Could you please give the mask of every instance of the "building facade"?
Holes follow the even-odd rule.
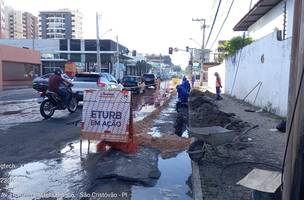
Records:
[[[292,30],[294,10],[294,0],[259,0],[253,7],[234,27],[234,31],[248,31],[248,35],[254,39],[254,40],[259,39],[275,31],[281,31],[281,38],[284,39],[288,38],[292,36]]]
[[[60,68],[64,69],[65,64],[70,61],[75,63],[79,71],[96,71],[97,67],[97,51],[96,40],[65,39],[37,39],[33,40],[29,39],[17,39],[13,40],[9,39],[0,39],[0,44],[3,44],[23,48],[34,49],[40,52],[41,56],[42,66],[43,70],[43,74],[53,72],[55,69]],[[101,71],[104,72],[108,72],[115,75],[115,67],[117,63],[117,57],[118,53],[117,48],[117,43],[111,40],[100,40]],[[119,44],[119,62],[123,63],[127,60],[131,59],[126,52],[128,52],[127,48]]]
[[[2,0],[0,0],[0,39],[2,38],[6,38],[5,25],[5,12],[4,1]]]
[[[38,17],[35,16],[30,13],[26,12],[24,12],[23,15],[23,37],[26,39],[31,39],[38,38]]]
[[[18,48],[4,45],[0,45],[0,91],[6,89],[17,88],[27,86],[31,86],[34,78],[41,75],[41,66],[40,55],[38,51],[28,50],[30,49]]]
[[[81,39],[82,37],[82,20],[83,18],[82,13],[77,10],[73,11],[72,11],[65,9],[64,10],[54,11],[44,11],[40,12],[39,17],[39,33],[40,31],[39,37],[43,39]]]
[[[15,10],[11,7],[6,6],[5,9],[5,36],[2,38],[15,39],[31,39],[38,38],[38,18],[30,13],[21,11]]]

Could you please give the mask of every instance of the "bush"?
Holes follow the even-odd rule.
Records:
[[[240,49],[247,45],[252,43],[253,41],[254,40],[250,37],[244,38],[240,36],[236,36],[238,37],[234,37],[231,39],[226,41],[221,45],[218,46],[218,51],[223,51],[225,56],[229,56],[234,54]]]

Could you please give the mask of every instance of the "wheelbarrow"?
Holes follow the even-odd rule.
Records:
[[[189,136],[195,138],[195,140],[189,147],[188,151],[189,156],[193,161],[197,162],[203,158],[204,157],[207,150],[207,145],[211,145],[215,150],[217,146],[233,142],[239,133],[239,132],[231,130],[218,126],[213,126],[211,127],[187,127],[188,132]]]

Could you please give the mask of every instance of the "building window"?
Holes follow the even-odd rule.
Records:
[[[80,51],[81,49],[81,41],[79,40],[71,39],[70,42],[70,50],[73,51]]]
[[[60,53],[60,59],[68,59],[68,54],[66,53]]]
[[[96,63],[97,61],[96,54],[85,54],[85,62],[92,62]]]
[[[73,54],[75,53],[71,54],[70,55],[70,60],[74,62],[81,62],[81,54],[77,54],[79,53],[75,54],[77,53]]]
[[[60,50],[63,51],[67,51],[68,50],[67,45],[67,40],[65,39],[61,40],[60,41]]]
[[[96,40],[85,40],[85,51],[96,51]]]

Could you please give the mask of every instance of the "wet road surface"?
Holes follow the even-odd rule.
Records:
[[[87,196],[97,191],[98,194],[117,195],[115,199],[131,199],[137,200],[152,199],[162,199],[166,200],[173,199],[191,199],[191,191],[188,185],[189,177],[192,171],[188,155],[184,152],[179,153],[176,157],[171,157],[167,159],[159,158],[158,165],[161,175],[155,186],[147,187],[130,182],[116,179],[94,180],[90,179],[90,173],[86,171],[85,164],[86,160],[80,158],[79,151],[79,142],[77,141],[69,142],[59,151],[53,153],[59,156],[49,159],[41,159],[38,161],[27,163],[21,166],[19,165],[14,169],[8,170],[3,173],[0,169],[0,174],[4,181],[0,185],[1,199],[29,199],[47,197],[65,197],[69,199],[93,199]],[[42,120],[39,111],[39,105],[33,100],[27,100],[29,101],[16,103],[0,104],[3,109],[0,114],[0,129],[6,129],[9,134],[10,127],[27,122],[35,122],[38,127],[40,122],[49,124],[50,120]],[[162,111],[159,118],[154,121],[154,125],[149,133],[158,137],[168,134],[173,134],[175,130],[168,130],[166,123],[174,124],[175,104],[175,99],[171,99],[169,106]],[[157,96],[153,90],[148,90],[142,95],[134,96],[132,101],[135,112],[135,120],[139,120],[145,118],[149,113],[155,109],[154,103]],[[81,116],[80,112],[71,117],[68,112],[61,112],[55,113],[55,119],[65,117],[64,124],[77,125],[77,123],[73,124]],[[7,121],[10,116],[14,123],[10,124],[2,123],[2,119]],[[187,133],[183,130],[181,135],[187,138]],[[91,149],[94,156],[95,148]],[[103,199],[113,199],[115,198],[100,198]],[[95,145],[90,146],[95,147]]]

